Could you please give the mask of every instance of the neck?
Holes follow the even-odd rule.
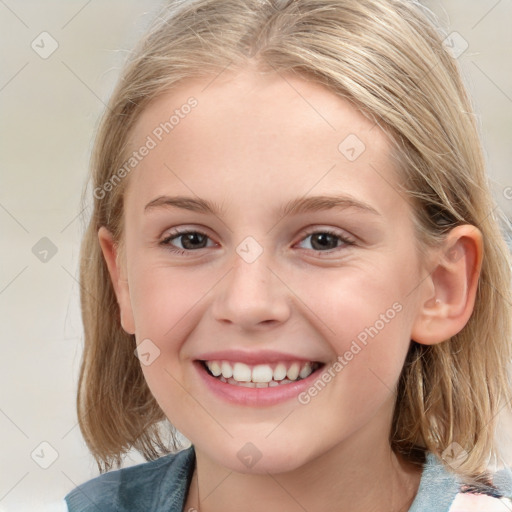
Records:
[[[360,433],[356,434],[303,466],[288,472],[275,474],[253,474],[237,473],[217,464],[200,451],[196,451],[196,467],[189,492],[185,510],[195,509],[200,512],[229,512],[243,510],[247,512],[265,511],[272,512],[301,512],[305,510],[319,512],[338,510],[354,512],[407,512],[416,494],[421,476],[421,469],[407,462],[393,453],[388,442],[368,443],[367,437],[361,444],[362,439],[355,439]]]

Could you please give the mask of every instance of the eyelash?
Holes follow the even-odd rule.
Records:
[[[160,245],[165,247],[172,252],[176,254],[186,256],[195,251],[206,248],[206,247],[194,250],[181,249],[173,246],[170,242],[175,239],[188,234],[199,234],[208,238],[209,238],[207,234],[199,230],[176,230],[171,233],[160,242]],[[356,244],[355,240],[349,237],[341,235],[330,229],[319,229],[306,232],[301,240],[301,242],[310,236],[316,234],[327,234],[341,240],[341,245],[335,248],[324,251],[321,251],[313,249],[308,249],[320,254],[325,253],[329,254],[343,246],[351,246]]]

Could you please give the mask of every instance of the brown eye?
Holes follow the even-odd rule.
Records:
[[[181,242],[184,249],[192,250],[194,249],[203,248],[206,246],[207,238],[206,236],[200,233],[196,232],[192,232],[180,235],[175,238],[181,239]]]
[[[207,247],[209,238],[206,234],[196,231],[186,231],[182,232],[173,232],[159,243],[169,248],[170,250],[182,253]]]
[[[309,247],[304,247],[307,249],[311,249],[315,251],[329,251],[337,248],[343,246],[353,245],[354,241],[349,239],[346,237],[330,231],[324,231],[318,230],[307,235],[302,241],[303,242],[308,239],[310,239]]]
[[[328,233],[316,233],[311,236],[311,244],[314,249],[319,250],[327,250],[335,248],[338,246],[338,238]]]

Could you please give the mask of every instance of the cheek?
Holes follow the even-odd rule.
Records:
[[[219,278],[210,270],[206,269],[202,271],[171,267],[157,263],[147,264],[134,265],[130,278],[130,293],[135,323],[135,333],[138,344],[144,344],[139,352],[150,353],[150,365],[140,356],[142,369],[149,387],[165,413],[179,423],[179,418],[175,419],[173,411],[177,403],[182,407],[190,401],[190,396],[183,390],[183,383],[186,379],[187,370],[183,355],[182,348],[200,321],[204,310],[204,301],[208,299],[208,295]],[[190,407],[195,408],[192,401]]]
[[[336,354],[334,361],[326,367],[327,372],[311,385],[299,399],[304,406],[303,415],[296,414],[296,419],[302,418],[307,423],[309,416],[316,418],[318,424],[325,425],[325,434],[347,436],[356,429],[361,427],[377,414],[390,414],[396,397],[395,391],[410,343],[409,334],[409,322],[401,303],[397,301],[394,293],[374,293],[367,287],[368,295],[341,292],[332,282],[332,297],[322,319],[335,331],[333,333],[324,329],[325,339]],[[324,288],[324,293],[328,292],[330,288]],[[316,298],[310,295],[312,302]]]
[[[358,338],[364,343],[365,339],[373,338],[377,333],[385,335],[394,332],[394,336],[403,329],[407,330],[408,319],[404,312],[410,285],[402,279],[399,272],[394,273],[392,269],[384,269],[377,266],[365,265],[358,268],[353,267],[331,272],[322,276],[317,272],[310,272],[294,283],[294,289],[299,297],[304,297],[304,303],[310,312],[310,318],[317,325],[321,324],[326,337],[333,340],[334,346],[342,351],[347,340]]]
[[[186,378],[186,370],[181,357],[181,348],[198,322],[192,320],[201,306],[201,299],[205,297],[212,285],[206,280],[190,276],[182,270],[178,270],[163,266],[151,266],[138,265],[131,276],[130,291],[135,322],[135,333],[139,349],[139,356],[144,377],[153,395],[166,416],[178,430],[187,432],[187,415],[182,411],[195,411],[197,406],[184,385]],[[149,358],[144,358],[143,353],[150,353]]]
[[[391,263],[386,269],[376,265],[357,268],[345,269],[321,280],[322,285],[318,286],[318,280],[311,274],[304,278],[296,292],[307,299],[308,313],[311,322],[320,327],[322,334],[338,358],[339,363],[334,370],[335,375],[343,375],[342,379],[335,379],[345,390],[347,386],[358,395],[367,395],[371,398],[377,387],[388,393],[394,386],[399,376],[409,347],[412,324],[411,316],[405,305],[410,288],[410,284]]]
[[[188,269],[173,269],[165,266],[147,267],[140,265],[131,277],[130,288],[131,301],[135,320],[137,337],[153,337],[157,340],[166,340],[166,343],[177,337],[175,333],[188,323],[187,318],[194,313],[194,308],[201,308],[201,301],[205,299],[215,280],[210,272],[192,271]]]

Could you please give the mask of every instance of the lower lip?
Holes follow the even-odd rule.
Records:
[[[254,407],[264,407],[278,404],[297,397],[301,393],[311,386],[323,369],[323,365],[306,378],[295,382],[272,387],[260,388],[255,388],[240,386],[222,382],[217,378],[210,375],[201,362],[196,361],[194,364],[207,387],[216,395],[225,401],[238,405],[244,405]]]

